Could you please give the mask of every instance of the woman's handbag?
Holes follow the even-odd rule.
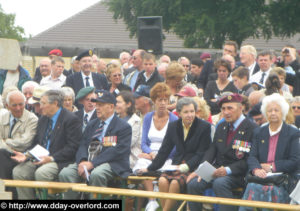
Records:
[[[283,173],[278,175],[268,176],[266,178],[262,178],[257,176],[255,176],[251,173],[248,173],[245,179],[247,183],[255,183],[263,185],[274,185],[278,186],[283,185],[288,183],[288,175]]]

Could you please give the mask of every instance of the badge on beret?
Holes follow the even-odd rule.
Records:
[[[263,143],[264,143],[264,140],[260,141]]]
[[[222,139],[218,139],[218,142],[223,142],[223,140]]]
[[[233,97],[229,95],[227,98],[229,100],[233,99],[231,98]]]
[[[99,92],[98,95],[98,97],[102,97],[103,95],[103,93]]]
[[[91,50],[89,50],[89,55],[92,56],[93,55],[93,51]]]

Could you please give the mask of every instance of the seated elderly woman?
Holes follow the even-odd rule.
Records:
[[[282,96],[277,93],[265,97],[262,102],[262,112],[268,121],[267,125],[257,128],[254,133],[250,154],[247,161],[249,170],[249,173],[259,178],[266,178],[268,173],[274,173],[293,174],[297,167],[297,163],[300,158],[299,142],[300,132],[293,126],[289,125],[284,122],[289,109],[289,105]],[[247,187],[244,194],[243,199],[247,199],[272,202],[286,203],[290,200],[286,188],[282,185],[278,186],[274,185],[264,185],[256,183],[249,179]],[[240,207],[240,211],[244,210],[248,210],[248,208]]]
[[[72,88],[70,87],[62,87],[61,90],[64,94],[64,98],[63,107],[70,111],[70,112],[74,112],[78,111],[77,107],[74,105],[75,99],[75,94]]]
[[[175,171],[167,171],[160,176],[159,181],[159,191],[161,192],[174,193],[185,192],[186,184],[186,179],[190,173],[196,169],[201,161],[205,151],[209,148],[211,141],[210,135],[211,127],[209,123],[196,117],[197,105],[193,99],[188,97],[184,97],[177,102],[176,109],[179,113],[180,119],[170,124],[168,128],[161,147],[151,165],[148,166],[147,169],[142,169],[143,172],[152,171],[156,170],[162,167],[173,148],[176,147],[176,151],[174,156],[172,159],[172,165],[176,165]],[[168,200],[161,200],[161,204],[164,211],[172,209],[176,202],[177,201],[166,199]]]

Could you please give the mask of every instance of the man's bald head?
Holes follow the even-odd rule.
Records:
[[[51,60],[49,58],[45,58],[41,60],[40,63],[40,72],[43,77],[50,75],[51,71]]]

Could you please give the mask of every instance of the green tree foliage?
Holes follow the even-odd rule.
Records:
[[[300,9],[300,1],[281,0],[277,0],[275,1],[271,1],[269,5],[268,12],[268,18],[272,27],[272,30],[276,36],[286,37],[290,37],[300,32],[300,17],[299,13]]]
[[[180,38],[184,39],[184,43],[185,47],[208,47],[221,48],[224,41],[228,39],[237,41],[239,45],[246,39],[250,37],[256,38],[261,37],[268,39],[274,34],[281,36],[291,36],[300,31],[300,16],[297,16],[300,1],[280,0],[273,1],[269,0],[268,5],[265,0],[106,0],[109,10],[113,12],[115,19],[123,19],[126,24],[131,36],[136,36],[137,28],[137,16],[163,16],[163,30],[175,32]]]
[[[24,30],[23,28],[19,26],[15,26],[15,15],[13,14],[5,14],[0,5],[0,37],[2,38],[6,38],[15,39],[21,41],[25,40],[24,35],[25,35]]]

